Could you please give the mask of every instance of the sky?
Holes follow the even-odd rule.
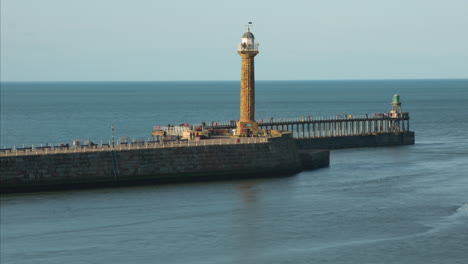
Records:
[[[255,58],[255,74],[257,80],[322,80],[468,78],[468,0],[273,0],[195,0],[1,0],[1,36],[0,81],[140,81],[239,80],[241,60],[236,48],[249,22],[253,22],[252,30],[259,44],[259,53]]]

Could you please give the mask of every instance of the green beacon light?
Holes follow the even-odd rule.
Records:
[[[395,104],[400,104],[400,98],[398,94],[396,94],[393,96],[393,100],[392,103]]]

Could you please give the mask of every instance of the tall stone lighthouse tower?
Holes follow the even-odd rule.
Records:
[[[257,132],[258,128],[258,124],[255,121],[255,87],[254,64],[254,57],[259,53],[258,48],[258,43],[255,42],[255,37],[250,31],[250,26],[251,22],[250,22],[246,33],[242,37],[241,42],[238,48],[238,53],[242,58],[242,63],[240,87],[240,119],[237,124],[237,135],[247,136]]]

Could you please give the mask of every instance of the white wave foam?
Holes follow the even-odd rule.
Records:
[[[457,208],[455,215],[459,216],[463,216],[468,217],[468,203],[466,203],[461,206],[462,207]]]

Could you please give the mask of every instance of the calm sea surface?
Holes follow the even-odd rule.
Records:
[[[282,263],[468,263],[468,80],[407,80],[399,81],[257,81],[257,118],[269,118],[372,113],[389,111],[393,93],[400,93],[403,110],[411,113],[411,130],[416,131],[416,144],[411,146],[352,149],[332,151],[330,167],[283,178],[153,186],[26,194],[2,195],[0,201],[0,263]],[[110,140],[112,124],[116,126],[116,136],[148,137],[154,125],[234,120],[239,116],[239,82],[86,82],[80,83],[1,83],[0,146],[11,146],[68,143],[75,139],[91,139],[97,142]]]

